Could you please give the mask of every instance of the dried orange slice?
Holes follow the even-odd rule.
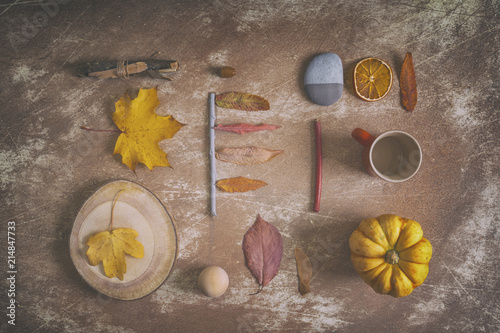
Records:
[[[392,85],[392,71],[389,65],[382,60],[375,58],[367,58],[357,63],[354,70],[354,88],[357,95],[364,100],[374,102],[372,101],[377,101],[385,97],[390,90]]]

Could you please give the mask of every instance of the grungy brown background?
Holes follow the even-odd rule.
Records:
[[[499,1],[480,0],[376,1],[285,0],[271,1],[46,1],[4,0],[0,6],[1,47],[0,111],[1,271],[7,276],[7,221],[16,221],[17,300],[16,327],[7,324],[7,280],[2,278],[0,330],[25,332],[252,332],[256,331],[327,332],[496,332],[500,331],[499,122],[498,87],[499,69]],[[108,298],[91,289],[76,272],[69,254],[69,235],[75,218],[84,201],[103,184],[118,179],[134,180],[155,192],[176,219],[180,252],[172,275],[158,290],[137,301],[120,301]],[[419,221],[434,250],[427,280],[408,297],[397,299],[377,294],[360,279],[350,264],[348,238],[362,219],[390,212]],[[244,122],[282,125],[281,130],[243,135],[217,132],[216,147],[251,146],[285,150],[284,154],[262,165],[238,166],[217,161],[219,178],[242,176],[266,181],[269,185],[257,191],[240,194],[218,193],[218,217],[209,216],[208,93],[235,90],[265,96],[271,104],[270,111],[252,113],[218,108],[218,124]],[[80,126],[113,129],[114,102],[124,93],[157,86],[161,104],[157,111],[187,124],[172,139],[161,142],[173,167],[149,170],[141,164],[134,175],[113,152],[117,134],[86,132]],[[423,165],[416,177],[402,184],[390,184],[374,178],[362,170],[361,147],[349,135],[356,126],[376,134],[395,129],[408,131],[419,140],[423,150]],[[244,264],[241,239],[258,214],[278,228],[284,237],[284,256],[279,273],[260,295],[249,296],[259,288]],[[156,51],[160,51],[159,59],[177,59],[182,66],[172,82],[152,79],[98,80],[75,77],[75,64],[85,61],[147,58]],[[327,108],[310,103],[301,85],[305,67],[315,54],[335,51],[343,61],[345,83],[343,97]],[[368,103],[354,96],[351,78],[355,62],[370,56],[387,60],[395,74],[394,85],[387,97],[377,103]],[[207,299],[197,288],[197,276],[206,265],[221,265],[230,275],[230,289],[219,299]],[[399,72],[407,51],[413,54],[419,93],[417,108],[411,114],[400,105]],[[324,146],[323,198],[320,214],[312,211],[314,172],[313,119],[322,121]],[[313,263],[312,293],[302,297],[298,292],[293,248],[302,247]],[[236,67],[238,75],[230,79],[219,78],[214,71],[224,65]]]

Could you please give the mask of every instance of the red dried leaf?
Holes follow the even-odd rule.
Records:
[[[283,239],[276,227],[264,220],[258,214],[256,221],[248,230],[244,236],[243,243],[243,250],[247,266],[251,273],[258,281],[261,287],[259,291],[271,281],[278,272],[282,258],[283,252]]]
[[[408,52],[403,63],[401,71],[400,80],[400,86],[402,97],[402,103],[405,108],[409,111],[413,111],[416,105],[417,101],[417,89],[416,82],[415,73],[413,65],[412,54]]]
[[[239,134],[244,134],[252,132],[267,130],[275,130],[279,128],[281,128],[281,126],[275,125],[270,125],[266,124],[256,125],[242,123],[242,124],[220,125],[219,125],[213,128],[215,129],[225,131],[233,132]]]
[[[217,95],[215,99],[215,103],[220,107],[227,108],[242,110],[250,111],[254,111],[269,110],[270,108],[269,102],[265,99],[259,96],[247,93],[235,92],[228,92]]]

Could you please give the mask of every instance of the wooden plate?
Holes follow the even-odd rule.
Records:
[[[177,254],[177,237],[173,220],[169,213],[158,198],[151,192],[142,186],[132,182],[119,180],[109,183],[98,189],[85,203],[76,217],[70,238],[70,252],[72,260],[78,272],[89,285],[98,291],[110,297],[125,300],[133,300],[147,295],[159,287],[168,277],[173,267]],[[139,234],[136,239],[144,245],[144,257],[139,259],[126,255],[127,270],[122,281],[116,277],[110,278],[106,277],[101,263],[96,266],[91,266],[86,256],[88,237],[95,233],[109,229],[111,210],[113,201],[118,192],[124,189],[118,198],[113,213],[113,228],[131,228],[136,230]]]

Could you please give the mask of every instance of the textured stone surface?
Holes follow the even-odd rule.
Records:
[[[494,1],[301,1],[128,1],[64,1],[52,15],[43,15],[43,9],[37,1],[24,1],[0,6],[1,45],[0,112],[0,236],[6,277],[7,221],[16,221],[17,299],[16,326],[18,332],[203,332],[307,331],[318,332],[457,332],[500,331],[499,176],[500,141],[498,95],[499,4]],[[82,203],[100,186],[117,178],[139,182],[158,195],[176,219],[180,247],[175,269],[167,282],[148,296],[132,302],[112,300],[93,291],[76,272],[69,255],[69,232]],[[362,219],[389,212],[417,220],[435,249],[428,278],[412,295],[399,300],[375,294],[357,275],[349,260],[348,238]],[[255,191],[238,194],[218,192],[218,217],[209,217],[208,93],[235,90],[254,93],[266,98],[272,106],[270,111],[250,113],[217,109],[218,125],[241,122],[281,124],[280,130],[239,135],[217,131],[216,148],[251,146],[285,150],[284,154],[262,165],[240,166],[217,162],[219,179],[240,176],[261,179],[270,185]],[[113,130],[111,115],[116,100],[126,92],[158,86],[159,114],[170,114],[186,125],[174,138],[161,143],[173,167],[150,170],[140,165],[135,175],[112,153],[117,134],[86,132],[80,126]],[[389,130],[403,130],[412,134],[422,146],[423,164],[416,176],[403,184],[391,184],[370,176],[362,169],[361,146],[349,135],[358,126],[376,135]],[[243,235],[258,214],[278,228],[284,237],[284,255],[279,273],[260,294],[251,296],[259,287],[245,266],[241,245]],[[75,64],[83,61],[145,58],[160,50],[158,58],[179,60],[181,69],[172,82],[147,79],[100,81],[74,76]],[[302,87],[305,68],[315,55],[335,51],[342,59],[344,67],[344,94],[338,102],[326,108],[311,103]],[[392,91],[380,102],[368,103],[355,96],[351,87],[354,63],[369,56],[386,59],[396,73]],[[413,113],[406,112],[401,105],[397,77],[407,51],[413,54],[420,99]],[[209,265],[221,266],[228,274],[232,285],[219,299],[206,298],[196,286],[199,273]],[[324,165],[321,213],[314,213],[314,119],[322,120]],[[309,295],[299,295],[293,249],[300,246],[312,261],[314,274]],[[0,331],[15,331],[6,322],[7,283],[5,278],[0,298]],[[228,65],[237,69],[238,75],[227,80],[219,77],[216,69]],[[30,32],[25,22],[37,18],[41,25]]]

